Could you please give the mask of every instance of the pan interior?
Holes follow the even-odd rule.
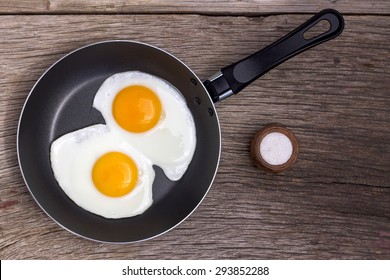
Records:
[[[220,134],[218,120],[216,114],[209,114],[214,107],[199,79],[181,62],[169,54],[155,47],[131,41],[109,41],[88,46],[75,51],[54,64],[40,79],[30,93],[20,119],[18,134],[18,153],[20,166],[28,188],[41,208],[60,225],[74,233],[90,239],[107,242],[132,242],[150,238],[169,230],[186,218],[199,204],[207,192],[212,182],[218,165],[220,149]],[[105,123],[99,112],[92,107],[92,101],[97,90],[105,79],[117,72],[136,70],[152,74],[168,81],[182,93],[194,118],[197,136],[197,145],[193,159],[183,177],[175,182],[168,180],[161,169],[155,166],[156,176],[153,186],[153,205],[141,215],[122,219],[107,219],[88,212],[79,207],[69,199],[58,185],[53,175],[50,164],[50,146],[53,141],[63,134],[98,123]]]

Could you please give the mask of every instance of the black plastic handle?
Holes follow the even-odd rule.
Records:
[[[214,102],[216,102],[231,95],[239,92],[253,81],[278,65],[301,52],[338,36],[342,31],[344,27],[344,21],[342,16],[338,11],[331,9],[325,9],[318,13],[306,22],[288,34],[267,47],[242,60],[221,69],[221,73],[208,80],[204,83],[210,94]],[[329,21],[330,26],[329,30],[312,38],[305,39],[304,33],[323,20]]]

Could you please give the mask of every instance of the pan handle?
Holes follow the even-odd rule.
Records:
[[[267,47],[239,61],[221,69],[221,71],[214,75],[204,82],[204,84],[208,91],[214,102],[220,101],[229,96],[237,93],[243,89],[253,81],[286,60],[306,50],[319,44],[334,38],[341,34],[344,27],[344,21],[342,16],[338,11],[331,9],[325,9],[318,13],[306,22],[288,34]],[[325,32],[308,39],[305,38],[305,33],[310,29],[323,20],[327,21],[330,25],[329,29]]]

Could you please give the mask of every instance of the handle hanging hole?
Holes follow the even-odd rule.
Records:
[[[310,40],[329,31],[331,29],[331,25],[329,21],[324,19],[318,22],[304,33],[303,35],[304,39],[309,40]]]

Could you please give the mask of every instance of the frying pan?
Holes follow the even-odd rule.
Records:
[[[337,11],[328,9],[320,12],[289,34],[262,50],[238,62],[224,68],[209,79],[203,82],[181,61],[167,52],[153,46],[133,41],[105,41],[83,47],[72,52],[55,63],[41,76],[32,89],[23,107],[18,125],[17,150],[20,168],[27,187],[38,204],[54,221],[64,228],[82,237],[103,242],[124,243],[145,240],[159,235],[171,229],[180,223],[194,211],[206,195],[214,179],[220,158],[221,144],[220,127],[214,103],[240,91],[254,80],[287,59],[307,49],[337,36],[342,32],[344,25],[343,18]],[[175,182],[168,180],[160,168],[154,165],[156,176],[153,185],[153,204],[145,213],[134,217],[119,219],[107,219],[83,210],[67,197],[54,178],[50,163],[50,144],[61,135],[104,121],[99,112],[92,108],[92,101],[97,90],[106,78],[116,73],[137,70],[152,74],[166,80],[182,93],[194,118],[197,136],[197,145],[192,161],[183,177]],[[304,39],[304,33],[322,20],[328,21],[330,25],[329,30],[310,39]]]

